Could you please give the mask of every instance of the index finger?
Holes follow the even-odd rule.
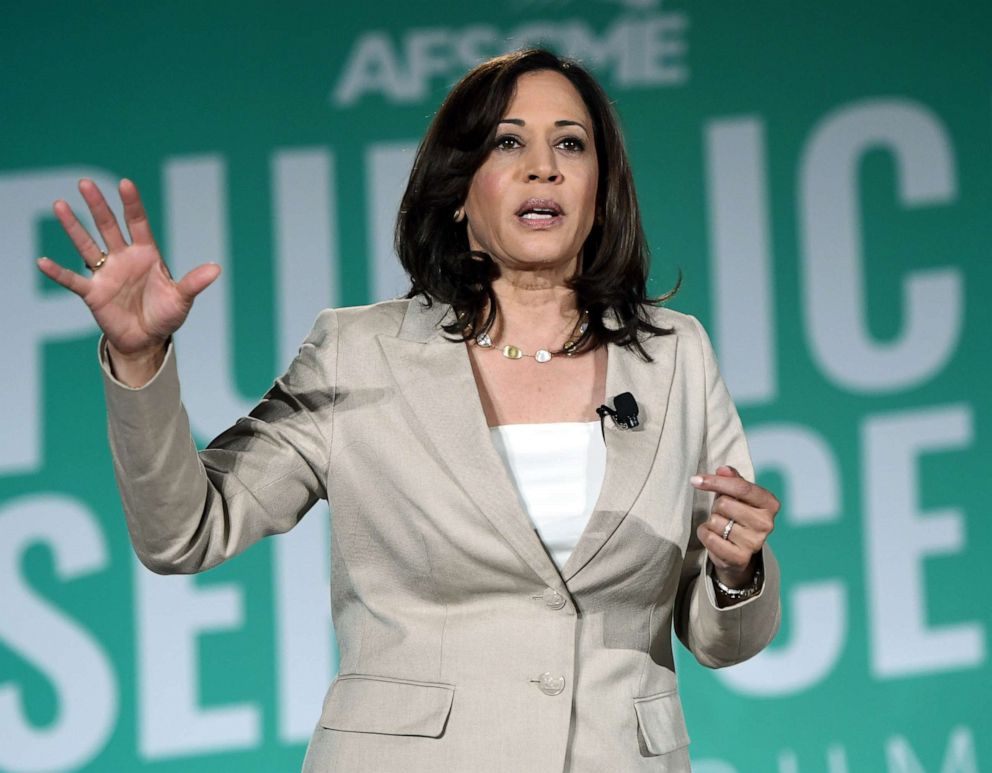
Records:
[[[764,508],[776,505],[777,501],[771,493],[762,487],[739,476],[728,477],[730,476],[711,474],[703,474],[690,477],[690,483],[697,489],[725,495],[756,507]]]

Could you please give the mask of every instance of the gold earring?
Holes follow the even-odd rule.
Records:
[[[455,210],[454,214],[453,219],[455,223],[461,223],[465,218],[465,214],[464,207],[460,207]]]

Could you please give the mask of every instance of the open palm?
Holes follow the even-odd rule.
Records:
[[[122,180],[119,187],[130,244],[125,238],[114,215],[96,184],[86,179],[80,181],[79,188],[107,249],[106,254],[78,220],[69,205],[63,200],[56,201],[53,208],[58,219],[84,261],[94,274],[84,277],[44,257],[37,262],[44,274],[81,297],[88,306],[112,348],[124,355],[139,355],[161,348],[165,342],[185,321],[195,297],[220,275],[220,265],[204,264],[192,270],[177,282],[172,279],[156,245],[136,186],[130,180]]]

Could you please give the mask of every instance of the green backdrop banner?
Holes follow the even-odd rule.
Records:
[[[80,265],[49,210],[85,174],[110,190],[121,175],[137,181],[174,274],[209,259],[226,266],[178,336],[184,393],[196,436],[203,442],[248,409],[287,363],[321,307],[367,303],[405,290],[390,244],[395,210],[416,143],[451,82],[479,59],[539,40],[583,60],[601,77],[623,117],[654,260],[651,288],[660,294],[682,269],[686,284],[671,305],[703,318],[748,430],[761,481],[781,494],[785,506],[773,541],[783,564],[784,625],[773,647],[751,662],[722,672],[706,671],[680,652],[680,672],[696,770],[705,773],[972,773],[992,767],[989,571],[988,489],[992,464],[990,203],[992,199],[992,6],[982,2],[689,2],[685,0],[512,0],[489,10],[472,3],[134,3],[26,2],[5,10],[0,37],[0,322],[4,397],[0,408],[0,771],[288,771],[297,769],[336,663],[328,606],[327,509],[319,506],[295,529],[200,577],[158,577],[138,566],[130,550],[106,448],[94,325],[82,303],[38,274],[32,260],[41,253]]]

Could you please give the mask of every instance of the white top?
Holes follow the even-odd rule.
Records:
[[[592,513],[599,495],[605,471],[606,453],[599,421],[588,422],[523,424],[497,426],[490,429],[493,443],[502,458],[515,483],[522,502],[547,550],[560,570],[574,548]]]

